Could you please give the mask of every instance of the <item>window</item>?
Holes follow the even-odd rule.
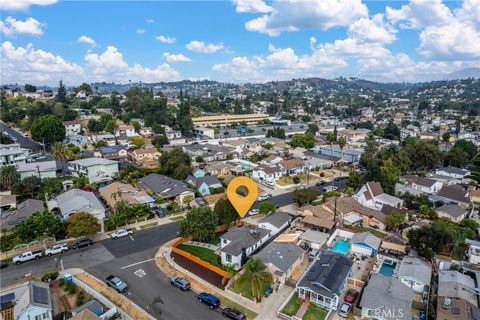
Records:
[[[42,320],[42,316],[40,315],[35,315],[35,320]]]
[[[232,256],[230,254],[226,254],[226,261],[228,262],[232,262]]]
[[[50,313],[46,312],[42,314],[43,319],[48,319],[49,318],[49,314]]]

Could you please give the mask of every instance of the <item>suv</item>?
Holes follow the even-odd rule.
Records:
[[[198,300],[203,303],[207,304],[210,308],[211,309],[218,308],[220,305],[220,299],[215,296],[211,294],[204,292],[200,292],[202,293],[198,294]]]
[[[359,293],[358,291],[352,288],[346,292],[345,298],[344,296],[344,301],[348,303],[352,303],[353,304],[357,298]]]
[[[245,320],[246,318],[245,314],[235,309],[231,308],[226,308],[222,310],[222,315],[231,319],[238,320]]]
[[[72,248],[77,250],[81,248],[86,247],[93,245],[93,241],[89,239],[83,239],[73,245]]]
[[[170,283],[171,281],[171,284],[179,288],[184,291],[189,290],[190,288],[190,284],[187,280],[180,277],[174,276],[176,277],[171,278]]]
[[[54,254],[64,253],[65,252],[69,250],[67,243],[59,243],[61,244],[57,244],[45,250],[45,255],[47,256],[51,256]]]

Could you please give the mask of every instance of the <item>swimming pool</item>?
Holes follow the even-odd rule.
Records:
[[[396,263],[395,261],[386,259],[387,260],[384,260],[379,271],[382,274],[389,277],[393,276],[395,270],[397,265],[397,261]]]
[[[341,240],[337,240],[333,247],[332,246],[332,251],[346,255],[348,252],[350,247],[350,243],[347,241]]]

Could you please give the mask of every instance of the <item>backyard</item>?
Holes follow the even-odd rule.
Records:
[[[219,255],[217,255],[214,251],[207,248],[205,248],[189,245],[184,244],[180,244],[177,248],[184,251],[189,253],[217,267],[221,268],[221,266],[218,261]]]
[[[364,227],[352,227],[352,229],[356,232],[369,232],[378,237],[382,239],[386,237],[387,235],[387,234],[378,230],[372,228]]]
[[[303,301],[299,298],[297,294],[294,294],[282,310],[281,312],[289,316],[295,316],[298,311]]]
[[[229,289],[234,292],[239,294],[249,299],[253,300],[253,294],[251,290],[251,286],[250,279],[244,274],[242,274]],[[266,283],[263,284],[262,292],[265,292],[266,289],[270,287],[270,284]]]
[[[311,302],[310,304],[302,319],[305,320],[321,320],[325,319],[328,313],[328,311],[315,305]]]

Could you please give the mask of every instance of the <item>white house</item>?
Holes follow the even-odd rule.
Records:
[[[64,218],[66,219],[70,216],[78,212],[85,212],[89,213],[94,216],[99,220],[104,220],[106,213],[106,209],[100,201],[93,192],[89,192],[78,189],[72,189],[68,191],[47,202],[48,208],[49,210],[53,210],[58,209]]]
[[[41,179],[48,178],[57,178],[57,169],[58,171],[56,160],[51,161],[47,161],[30,163],[21,163],[17,164],[17,171],[20,175],[21,179],[32,176],[36,176]]]
[[[350,242],[351,246],[350,247],[350,252],[358,254],[364,256],[368,256],[372,257],[376,255],[381,243],[381,239],[377,237],[369,232],[364,232],[360,233],[355,233],[352,238]]]
[[[252,227],[254,226],[244,226],[240,227],[234,227],[230,229],[224,234],[220,236],[221,242],[220,255],[221,253],[221,265],[230,265],[234,266],[235,270],[239,270],[243,264],[247,261],[248,257],[260,248],[271,236],[271,231],[267,229]]]
[[[432,268],[431,264],[427,262],[419,257],[413,256],[405,256],[401,261],[397,272],[397,276],[400,281],[411,288],[415,291],[419,293],[423,293],[430,285],[431,280]]]
[[[131,125],[120,125],[115,131],[115,136],[125,136],[130,138],[139,135],[135,132],[135,128]]]
[[[457,179],[464,179],[471,174],[471,172],[467,170],[451,166],[448,167],[440,168],[436,170],[436,175],[446,176]]]
[[[53,308],[49,284],[47,283],[36,281],[32,281],[30,282],[25,282],[21,285],[0,293],[0,308],[2,315],[1,319],[30,320],[52,320],[53,318],[52,312]],[[6,317],[9,313],[13,316],[10,318]]]
[[[21,148],[20,144],[16,143],[11,144],[0,144],[0,167],[7,165],[17,165],[17,164],[30,162],[30,149]]]
[[[252,178],[259,181],[265,181],[273,183],[276,180],[283,176],[283,171],[277,166],[272,166],[260,165],[255,168],[252,169]]]
[[[119,169],[118,162],[112,160],[101,158],[87,158],[69,162],[68,165],[69,169],[73,176],[80,177],[86,176],[90,183],[96,183],[110,181],[119,174]]]
[[[65,129],[65,135],[66,137],[80,135],[82,130],[82,126],[80,121],[74,120],[72,121],[65,121],[63,122]]]
[[[118,143],[117,142],[116,136],[110,133],[105,133],[107,134],[92,135],[91,138],[92,143],[96,143],[100,141],[104,141],[107,142],[108,146],[114,146]]]
[[[465,242],[468,246],[468,250],[467,254],[468,258],[468,262],[472,264],[480,264],[480,242],[474,240],[466,239]]]
[[[432,194],[436,193],[441,190],[443,186],[443,182],[433,179],[424,177],[420,177],[412,175],[406,175],[401,177],[401,178],[405,183],[408,186],[414,189],[419,190],[424,193]]]
[[[261,220],[259,224],[259,227],[265,229],[270,230],[272,235],[275,235],[281,231],[288,227],[292,219],[290,215],[286,213],[282,212],[276,212],[269,215],[268,215]]]
[[[385,204],[398,208],[403,206],[403,200],[387,194],[384,192],[379,182],[372,181],[365,184],[353,197],[356,200],[362,205],[369,208],[374,209],[380,210]]]

